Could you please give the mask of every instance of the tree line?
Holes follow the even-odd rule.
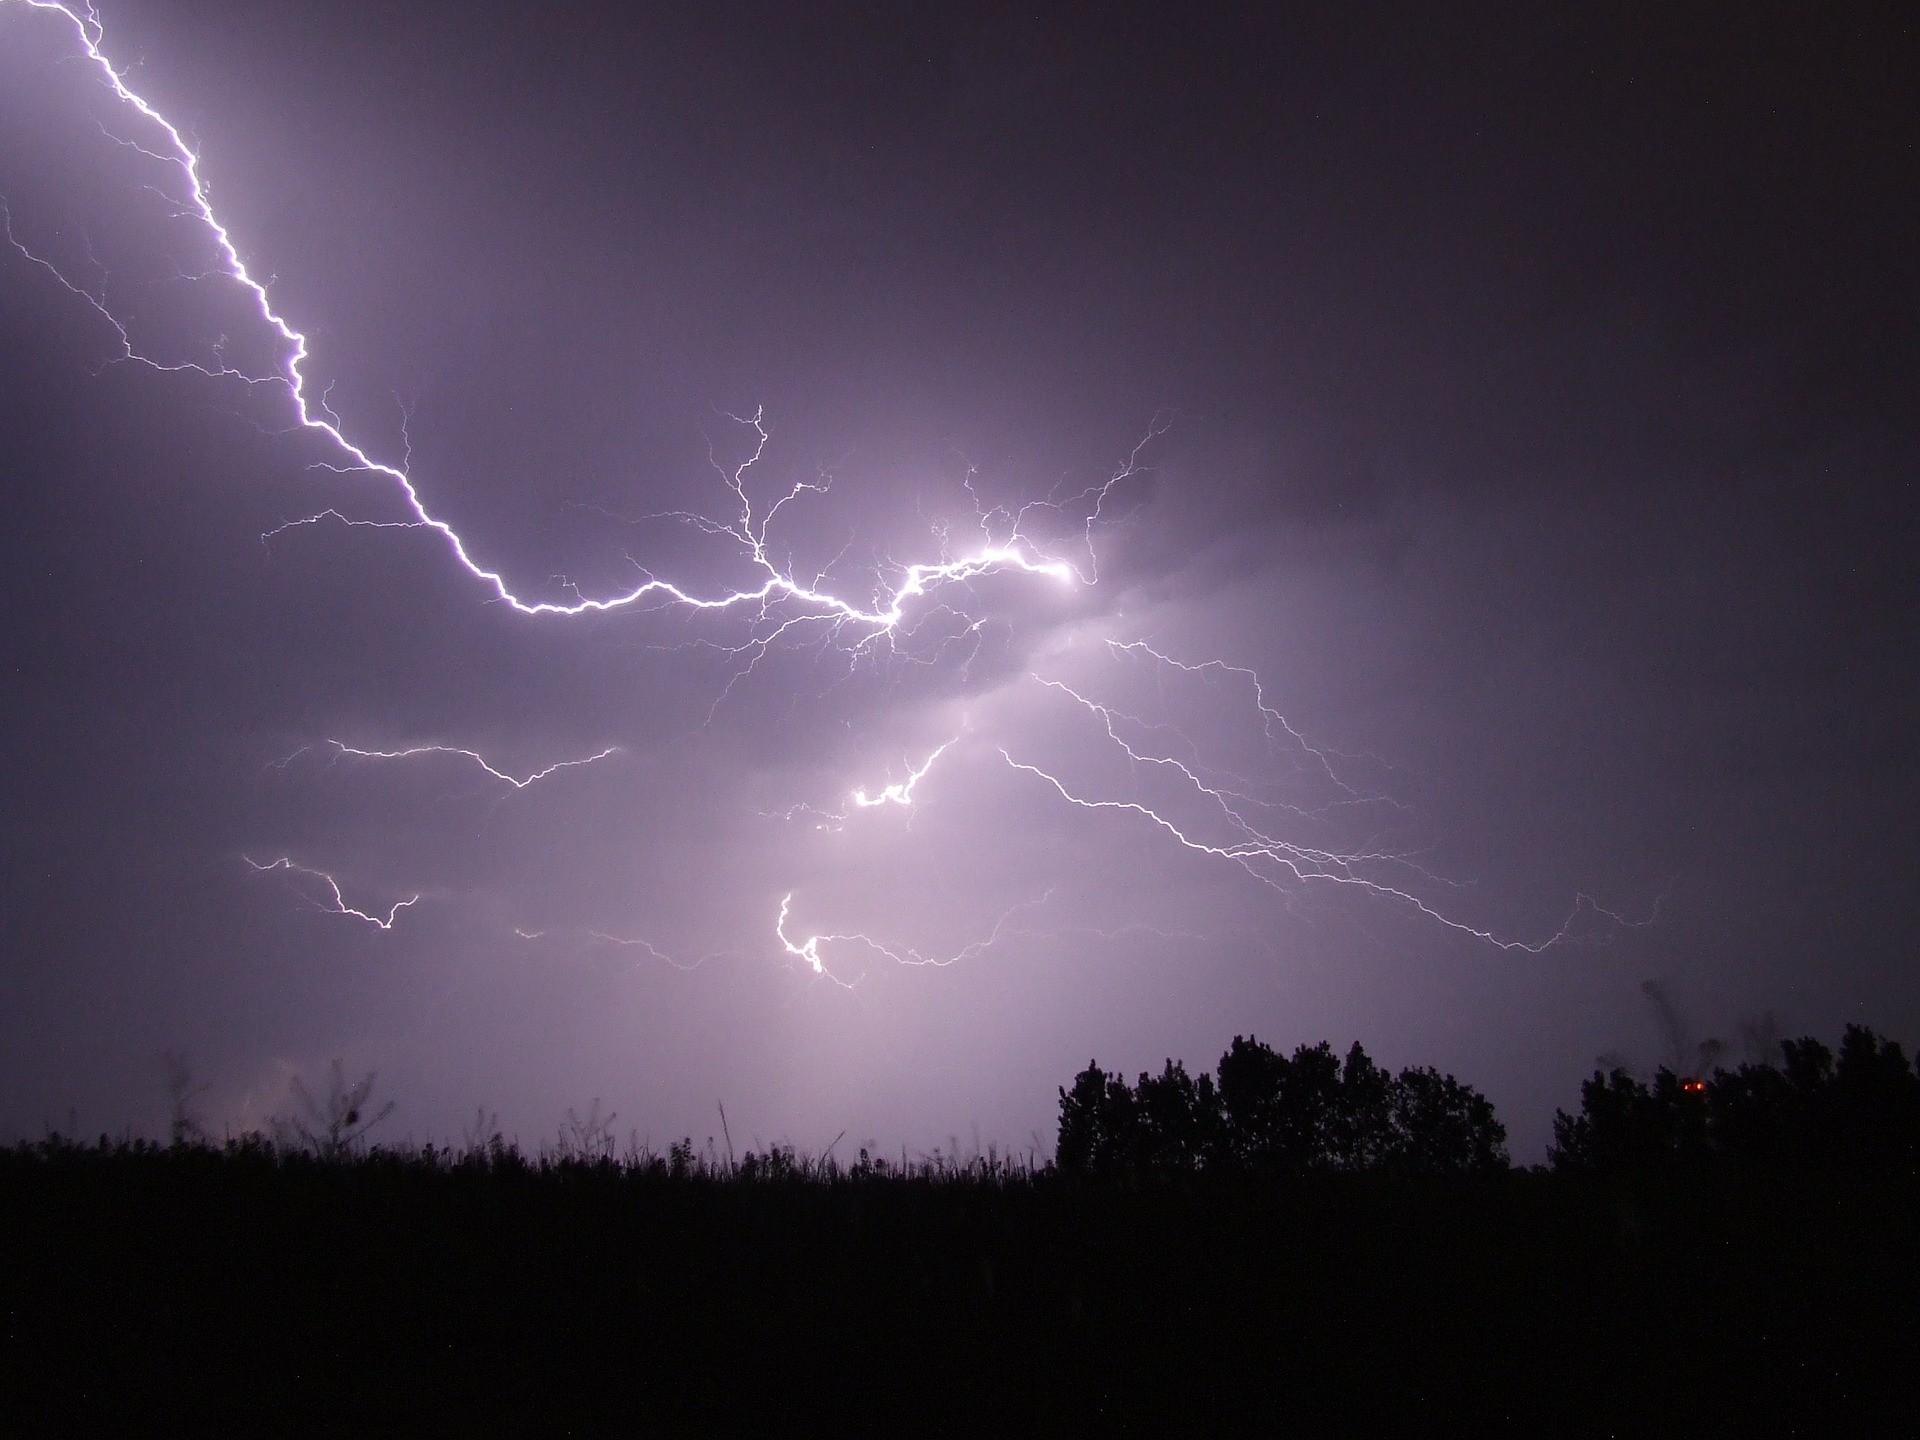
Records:
[[[1488,1100],[1473,1088],[1430,1068],[1406,1068],[1396,1076],[1378,1066],[1356,1042],[1341,1060],[1327,1043],[1298,1047],[1290,1058],[1253,1037],[1235,1036],[1213,1075],[1190,1076],[1181,1062],[1168,1060],[1158,1077],[1143,1072],[1134,1086],[1092,1063],[1059,1093],[1060,1119],[1055,1165],[1066,1174],[1105,1175],[1228,1171],[1255,1174],[1372,1170],[1409,1174],[1470,1174],[1507,1169],[1506,1132]]]
[[[1358,1171],[1411,1176],[1484,1175],[1509,1169],[1505,1128],[1479,1090],[1431,1067],[1384,1070],[1355,1042],[1343,1059],[1325,1042],[1284,1054],[1253,1037],[1235,1036],[1213,1074],[1190,1075],[1183,1063],[1168,1059],[1158,1076],[1144,1071],[1133,1084],[1093,1062],[1058,1093],[1059,1126],[1054,1165],[1063,1174],[1112,1178],[1190,1174],[1297,1175]],[[1648,1082],[1619,1067],[1597,1071],[1582,1084],[1579,1113],[1556,1111],[1548,1168],[1568,1174],[1663,1172],[1715,1167],[1914,1173],[1920,1166],[1920,1074],[1900,1046],[1861,1026],[1849,1025],[1836,1052],[1811,1036],[1778,1044],[1777,1059],[1687,1076],[1662,1066]]]
[[[1342,1058],[1326,1043],[1299,1046],[1288,1056],[1253,1036],[1235,1036],[1212,1073],[1192,1074],[1176,1059],[1132,1082],[1093,1061],[1058,1093],[1058,1132],[1051,1166],[1036,1149],[1022,1158],[991,1153],[967,1162],[956,1152],[895,1164],[860,1151],[859,1163],[803,1157],[784,1145],[739,1158],[679,1139],[660,1157],[633,1138],[621,1164],[671,1174],[753,1178],[1036,1177],[1045,1172],[1101,1178],[1188,1175],[1278,1176],[1357,1172],[1409,1177],[1488,1175],[1510,1170],[1506,1130],[1488,1099],[1474,1087],[1430,1067],[1383,1069],[1355,1042]],[[1848,1025],[1836,1050],[1812,1037],[1767,1041],[1755,1051],[1771,1058],[1694,1074],[1663,1066],[1644,1079],[1620,1065],[1597,1069],[1581,1085],[1578,1112],[1555,1111],[1546,1169],[1572,1175],[1716,1168],[1920,1174],[1920,1071],[1901,1046],[1860,1025]],[[345,1161],[368,1153],[369,1132],[395,1113],[394,1102],[372,1103],[373,1072],[352,1083],[336,1060],[324,1092],[292,1082],[299,1111],[273,1119],[271,1133],[239,1137],[245,1147]],[[614,1115],[596,1101],[584,1117],[570,1109],[558,1137],[539,1156],[560,1163],[615,1163]],[[212,1139],[192,1105],[206,1087],[194,1084],[183,1060],[169,1056],[167,1070],[173,1144],[206,1147]],[[483,1109],[461,1147],[418,1149],[415,1158],[496,1163],[523,1159]],[[1701,1061],[1719,1051],[1700,1046]]]
[[[1594,1075],[1582,1084],[1580,1113],[1556,1112],[1550,1162],[1555,1170],[1592,1173],[1727,1166],[1768,1169],[1912,1172],[1920,1163],[1920,1074],[1898,1045],[1859,1025],[1847,1026],[1837,1052],[1810,1036],[1780,1043],[1779,1063],[1752,1063],[1686,1078],[1662,1067],[1649,1084],[1620,1069]]]

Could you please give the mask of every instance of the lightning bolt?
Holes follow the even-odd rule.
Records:
[[[925,954],[915,949],[890,945],[864,933],[856,932],[815,934],[798,941],[786,931],[794,895],[790,892],[782,897],[775,922],[775,934],[786,954],[804,962],[813,972],[847,989],[853,988],[860,976],[851,981],[843,980],[829,969],[821,953],[821,946],[854,946],[904,966],[944,968],[975,956],[996,945],[1008,932],[1009,923],[1014,916],[1044,903],[1051,894],[1017,904],[1002,914],[988,935],[944,956]]]
[[[957,742],[957,736],[935,748],[919,766],[910,768],[906,781],[889,784],[876,793],[870,795],[864,788],[856,788],[849,797],[856,808],[865,809],[893,805],[909,808],[913,805],[913,791],[943,754]]]
[[[348,436],[323,396],[313,397],[304,368],[309,356],[309,339],[274,308],[268,286],[247,269],[232,235],[212,207],[198,154],[172,122],[133,89],[102,49],[104,30],[90,5],[78,12],[59,0],[0,0],[64,19],[82,53],[117,98],[157,132],[157,149],[122,140],[142,154],[172,165],[186,193],[179,212],[198,220],[211,236],[219,264],[210,272],[236,284],[283,349],[277,374],[252,375],[224,364],[168,363],[142,353],[101,294],[76,284],[13,235],[9,215],[4,234],[13,248],[91,306],[113,329],[120,343],[119,360],[282,389],[292,404],[296,427],[323,437],[341,458],[321,468],[368,473],[392,482],[408,518],[401,521],[358,521],[332,509],[289,523],[280,530],[330,521],[356,527],[422,529],[439,536],[453,560],[498,601],[519,614],[572,616],[625,609],[651,601],[698,611],[744,611],[774,627],[741,647],[755,656],[799,625],[822,623],[837,631],[851,625],[869,641],[895,632],[915,602],[941,588],[1000,571],[1022,572],[1066,584],[1094,582],[1094,572],[1041,552],[1021,531],[1021,522],[1035,508],[1061,509],[1076,500],[1089,502],[1084,531],[1089,538],[1114,487],[1138,471],[1141,448],[1165,427],[1159,423],[1109,479],[1072,497],[1034,502],[1013,515],[1007,533],[995,539],[992,520],[1007,510],[980,511],[981,543],[958,555],[898,566],[895,579],[868,602],[847,599],[824,588],[823,577],[804,583],[776,562],[769,551],[768,530],[788,504],[829,487],[824,481],[799,482],[763,510],[756,507],[746,479],[768,445],[762,412],[730,418],[754,431],[757,443],[747,460],[730,470],[714,462],[739,508],[727,521],[689,512],[670,512],[703,532],[735,541],[759,577],[757,584],[705,596],[644,571],[638,584],[611,594],[561,601],[528,599],[515,591],[502,573],[480,562],[454,527],[430,509],[405,465],[381,461]]]
[[[90,2],[76,8],[62,0],[3,0],[70,27],[76,51],[145,133],[105,138],[170,171],[169,185],[151,187],[207,233],[215,263],[191,278],[230,284],[242,295],[278,353],[270,374],[229,365],[217,343],[210,362],[148,355],[109,301],[106,282],[80,284],[14,234],[11,211],[0,200],[0,231],[14,250],[100,316],[116,338],[115,362],[279,392],[291,408],[291,431],[310,432],[329,448],[315,469],[382,479],[399,500],[402,520],[364,520],[330,507],[269,530],[263,540],[317,525],[428,531],[483,592],[519,616],[564,618],[631,609],[738,615],[747,621],[743,643],[711,647],[740,660],[716,705],[778,644],[808,637],[844,651],[850,664],[945,617],[955,621],[936,654],[971,637],[977,654],[982,622],[945,603],[943,595],[994,573],[1029,575],[1070,587],[1098,582],[1094,536],[1119,488],[1143,471],[1145,450],[1171,423],[1157,415],[1133,450],[1101,481],[1072,490],[1065,481],[1047,496],[1015,508],[982,500],[970,467],[963,484],[973,503],[975,532],[956,542],[945,524],[934,526],[939,558],[884,563],[865,597],[843,594],[826,579],[839,557],[805,580],[777,556],[772,529],[787,509],[831,488],[831,475],[797,482],[766,504],[753,483],[770,441],[763,410],[725,417],[754,437],[749,455],[730,467],[709,450],[710,461],[733,504],[725,517],[678,510],[661,515],[737,549],[751,579],[739,588],[702,593],[635,564],[636,583],[604,594],[560,600],[525,596],[479,558],[450,522],[432,509],[416,483],[405,425],[400,463],[381,460],[349,433],[323,390],[315,396],[306,373],[309,339],[276,309],[267,283],[250,272],[229,229],[213,208],[199,155],[177,126],[137,92],[104,52],[104,28]],[[1207,840],[1142,800],[1084,794],[1055,774],[998,749],[1009,768],[1040,780],[1068,805],[1146,820],[1186,850],[1236,865],[1262,883],[1284,891],[1304,885],[1339,886],[1410,906],[1433,921],[1504,949],[1538,953],[1572,936],[1577,918],[1588,912],[1635,925],[1581,895],[1560,931],[1543,942],[1514,941],[1445,914],[1411,890],[1377,878],[1382,866],[1413,866],[1409,856],[1382,851],[1345,851],[1285,841],[1251,818],[1254,807],[1285,809],[1308,819],[1326,815],[1253,798],[1251,783],[1199,763],[1159,754],[1123,737],[1122,726],[1142,723],[1057,681],[1034,678],[1091,714],[1134,769],[1160,772],[1211,811],[1227,838]],[[1255,672],[1222,661],[1180,662],[1143,641],[1107,642],[1114,656],[1147,660],[1171,672],[1247,686],[1269,743],[1303,757],[1345,805],[1389,803],[1342,780],[1331,751],[1311,744],[1269,702]],[[945,966],[994,944],[1026,902],[1003,915],[989,936],[945,957],[931,957],[856,933],[789,936],[791,893],[781,900],[774,932],[786,954],[832,979],[821,948],[858,947],[907,965]],[[463,757],[517,792],[563,769],[605,760],[615,747],[516,776],[470,749],[433,745],[381,752],[330,741],[338,754],[385,760],[436,754]],[[850,794],[854,810],[914,805],[914,788],[955,742],[947,741],[897,783]],[[324,881],[335,911],[386,929],[419,895],[397,903],[384,916],[348,907],[333,876],[280,858],[254,870],[287,870]],[[1028,529],[1043,512],[1077,527],[1085,562],[1051,553]],[[652,943],[592,932],[603,943],[639,945],[669,961]]]
[[[1234,802],[1245,797],[1209,783],[1198,770],[1177,758],[1136,749],[1115,727],[1120,714],[1060,681],[1031,676],[1038,684],[1067,698],[1099,721],[1109,743],[1134,767],[1152,767],[1166,774],[1224,821],[1230,839],[1217,841],[1198,838],[1190,828],[1142,800],[1087,796],[1075,790],[1059,776],[1000,747],[998,753],[1009,768],[1042,781],[1065,803],[1080,809],[1130,815],[1150,823],[1185,850],[1236,865],[1258,882],[1285,893],[1297,886],[1316,884],[1351,889],[1406,905],[1438,924],[1505,950],[1539,954],[1576,937],[1581,916],[1592,914],[1635,929],[1652,923],[1652,917],[1637,921],[1603,906],[1585,894],[1577,894],[1565,920],[1553,934],[1538,942],[1514,939],[1448,915],[1412,891],[1377,878],[1366,871],[1382,865],[1402,865],[1429,879],[1436,879],[1402,853],[1386,851],[1344,851],[1302,844],[1277,837],[1255,825]],[[1354,799],[1362,798],[1335,775],[1325,753],[1312,746],[1265,701],[1263,688],[1253,671],[1216,662],[1194,665],[1178,661],[1142,645],[1109,643],[1116,652],[1144,652],[1176,670],[1196,674],[1216,671],[1247,678],[1270,739],[1276,724],[1299,747],[1315,757],[1331,780]]]
[[[587,766],[620,753],[619,746],[608,746],[592,755],[556,762],[521,776],[499,769],[478,752],[465,748],[440,745],[424,745],[395,750],[378,750],[355,747],[330,738],[326,743],[334,747],[336,755],[370,759],[395,760],[434,755],[451,755],[469,760],[490,776],[518,790],[524,790],[559,771]]]
[[[913,791],[941,757],[961,738],[956,736],[939,745],[916,767],[909,762],[905,781],[890,783],[877,792],[870,793],[863,787],[855,788],[848,797],[854,809],[876,809],[891,805],[913,810]],[[831,811],[803,802],[780,811],[757,812],[764,818],[791,821],[802,815],[813,817],[815,830],[838,832],[851,817],[844,811]]]
[[[1312,757],[1323,777],[1338,789],[1348,801],[1361,804],[1392,803],[1387,797],[1358,792],[1336,772],[1331,757],[1336,753],[1312,744],[1276,709],[1267,703],[1264,685],[1255,670],[1218,660],[1190,663],[1176,659],[1154,648],[1144,641],[1122,642],[1110,639],[1105,643],[1115,655],[1145,655],[1158,664],[1174,671],[1192,675],[1227,675],[1245,681],[1251,691],[1255,708],[1260,716],[1264,733],[1270,745],[1277,743],[1276,728],[1290,740],[1299,753]]]
[[[862,935],[815,934],[798,943],[787,933],[786,926],[790,914],[793,895],[790,891],[782,897],[775,923],[775,934],[786,953],[804,962],[814,973],[850,990],[856,982],[842,981],[828,970],[820,952],[821,945],[827,943],[858,943],[873,949],[883,949],[877,943]]]
[[[584,931],[586,938],[597,943],[627,949],[639,949],[652,958],[678,970],[692,972],[714,956],[706,956],[691,962],[683,962],[644,938],[622,936],[599,930]]]
[[[241,857],[256,872],[286,871],[319,879],[326,887],[332,903],[328,906],[320,906],[323,910],[359,919],[384,931],[391,931],[400,911],[417,903],[422,897],[417,893],[404,900],[395,903],[384,916],[355,908],[346,904],[340,885],[331,873],[299,864],[284,856],[267,863],[256,862],[250,857]]]
[[[812,972],[850,989],[858,980],[844,982],[827,969],[820,947],[836,945],[852,946],[905,967],[943,969],[977,957],[1011,938],[1061,939],[1071,937],[1097,938],[1109,941],[1144,935],[1167,941],[1206,941],[1211,937],[1194,932],[1166,929],[1142,922],[1130,922],[1117,927],[1015,925],[1016,918],[1049,905],[1057,890],[1051,886],[1043,895],[1014,904],[1000,915],[988,933],[949,953],[931,953],[883,942],[862,932],[815,934],[798,941],[786,931],[793,898],[791,891],[781,899],[774,932],[785,953],[804,962]]]
[[[716,950],[691,961],[684,961],[644,937],[624,935],[598,929],[579,927],[530,929],[520,925],[512,925],[507,930],[518,940],[529,944],[570,940],[584,947],[608,947],[625,951],[638,951],[651,959],[681,972],[692,972],[710,961],[725,958],[738,958],[736,951]]]

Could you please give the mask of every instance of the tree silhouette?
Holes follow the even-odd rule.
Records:
[[[1803,1168],[1913,1171],[1920,1162],[1920,1078],[1900,1047],[1859,1026],[1847,1026],[1838,1055],[1812,1036],[1779,1043],[1780,1065],[1750,1063],[1683,1081],[1663,1067],[1649,1086],[1620,1070],[1595,1075],[1582,1084],[1580,1114],[1556,1113],[1550,1163],[1558,1170],[1604,1173],[1707,1164],[1734,1164],[1756,1169]]]
[[[1388,1163],[1416,1174],[1472,1174],[1500,1172],[1508,1168],[1505,1127],[1497,1120],[1492,1104],[1479,1092],[1449,1076],[1425,1067],[1402,1070],[1391,1091],[1394,1144]]]
[[[1920,1161],[1920,1078],[1898,1044],[1883,1040],[1865,1027],[1847,1026],[1833,1072],[1828,1117],[1841,1162],[1880,1169],[1913,1170]]]
[[[1291,1061],[1255,1038],[1235,1036],[1219,1065],[1219,1085],[1225,1117],[1228,1154],[1233,1163],[1253,1171],[1297,1172],[1329,1166],[1340,1069],[1329,1045],[1299,1047]]]
[[[1342,1062],[1327,1043],[1298,1047],[1289,1058],[1254,1037],[1235,1036],[1219,1063],[1216,1076],[1190,1077],[1182,1064],[1168,1059],[1159,1077],[1142,1073],[1135,1088],[1092,1063],[1060,1094],[1059,1169],[1078,1174],[1169,1174],[1205,1170],[1267,1175],[1386,1170],[1412,1174],[1462,1174],[1506,1169],[1505,1132],[1488,1101],[1472,1088],[1430,1069],[1407,1069],[1395,1077],[1377,1065],[1356,1042]]]
[[[1149,1170],[1189,1172],[1204,1168],[1219,1151],[1222,1137],[1221,1109],[1218,1091],[1212,1075],[1202,1074],[1197,1081],[1188,1075],[1183,1063],[1168,1059],[1158,1078],[1141,1073],[1133,1098],[1139,1134],[1135,1153],[1140,1164]]]
[[[1139,1144],[1136,1096],[1118,1075],[1109,1075],[1092,1061],[1075,1079],[1072,1090],[1059,1090],[1060,1118],[1056,1162],[1062,1171],[1087,1174],[1118,1174],[1133,1168]]]
[[[1329,1134],[1331,1158],[1335,1167],[1346,1170],[1369,1170],[1393,1165],[1401,1148],[1395,1130],[1395,1081],[1391,1074],[1378,1066],[1356,1041],[1351,1047],[1341,1067],[1337,1098]]]

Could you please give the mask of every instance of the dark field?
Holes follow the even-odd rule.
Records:
[[[1370,1176],[1085,1178],[980,1166],[905,1174],[758,1163],[750,1175],[659,1162],[529,1162],[510,1151],[372,1155],[332,1162],[250,1145],[86,1148],[51,1142],[1,1152],[0,1390],[7,1433],[125,1433],[207,1423],[218,1433],[633,1433],[738,1429],[1146,1433],[1262,1430],[1306,1420],[1351,1432],[1489,1430],[1555,1434],[1912,1433],[1919,1186],[1910,1177],[1590,1176],[1521,1171],[1456,1180]]]

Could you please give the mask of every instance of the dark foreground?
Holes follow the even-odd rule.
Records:
[[[1707,1178],[1630,1184],[1526,1173],[1452,1182],[1333,1177],[1287,1182],[1075,1183],[1055,1174],[743,1179],[645,1168],[383,1158],[328,1164],[262,1149],[91,1150],[48,1145],[0,1152],[0,1434],[158,1432],[200,1421],[220,1433],[633,1433],[730,1430],[972,1432],[1238,1432],[1319,1420],[1347,1432],[1482,1429],[1558,1434],[1825,1434],[1872,1419],[1872,1433],[1910,1433],[1920,1421],[1911,1383],[1920,1261],[1914,1181]]]

